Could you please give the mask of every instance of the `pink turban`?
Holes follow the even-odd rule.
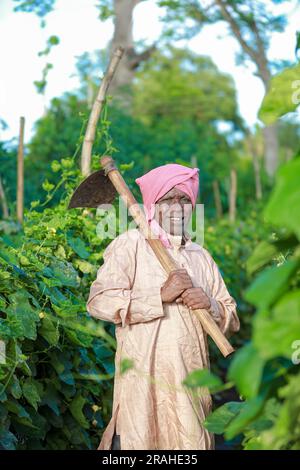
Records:
[[[196,202],[199,186],[198,168],[191,168],[177,164],[166,164],[150,171],[144,175],[136,179],[135,181],[139,186],[142,194],[144,207],[148,223],[161,240],[165,247],[170,247],[171,245],[166,233],[154,219],[156,201],[158,200],[174,187],[182,191],[190,197],[194,209],[194,207]]]

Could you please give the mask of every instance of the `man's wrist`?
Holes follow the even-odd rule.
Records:
[[[211,297],[207,296],[209,304],[209,306],[207,308],[208,311],[210,311],[212,307],[212,304]]]

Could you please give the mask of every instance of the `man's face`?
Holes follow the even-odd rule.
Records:
[[[154,218],[164,230],[172,235],[183,235],[185,227],[187,226],[193,210],[191,201],[187,194],[174,187],[156,202]]]

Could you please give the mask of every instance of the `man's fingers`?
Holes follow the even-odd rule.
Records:
[[[187,280],[191,281],[190,277],[188,276],[190,275],[185,274],[182,274],[174,276],[173,280],[178,280],[179,282],[183,281],[187,281]]]
[[[185,273],[188,274],[186,269],[184,268],[180,269],[176,269],[171,271],[170,274],[171,275],[173,276],[177,274],[181,274]]]
[[[183,300],[187,300],[190,296],[192,291],[190,290],[192,289],[186,289],[181,295],[183,299]]]

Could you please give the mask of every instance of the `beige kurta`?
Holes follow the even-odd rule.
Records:
[[[112,416],[103,434],[98,449],[110,449],[115,428],[120,437],[121,449],[197,450],[214,449],[214,436],[200,424],[211,410],[212,401],[207,389],[196,390],[188,388],[181,383],[191,371],[210,366],[207,345],[207,339],[199,320],[191,310],[182,304],[170,303],[162,303],[160,293],[161,287],[168,277],[148,243],[138,229],[130,229],[113,240],[106,249],[103,256],[104,262],[98,271],[96,280],[92,283],[86,309],[93,317],[116,324],[117,348],[115,358],[115,372]],[[236,310],[237,304],[228,292],[217,265],[207,250],[194,242],[189,238],[185,246],[176,248],[174,244],[167,249],[177,262],[179,268],[185,268],[190,276],[195,287],[201,287],[211,299],[211,313],[227,337],[239,330],[239,321]],[[134,367],[120,375],[120,361],[128,357],[134,361]]]

